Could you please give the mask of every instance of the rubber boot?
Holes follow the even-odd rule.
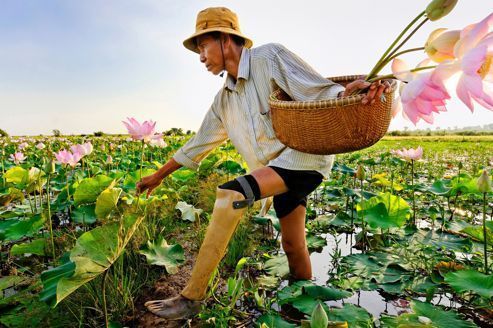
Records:
[[[200,248],[198,256],[192,271],[191,277],[187,285],[180,294],[190,300],[200,301],[204,299],[206,295],[207,286],[211,276],[224,255],[228,244],[247,207],[234,209],[233,202],[242,202],[245,198],[241,193],[231,190],[218,188],[216,194],[217,196],[214,207],[211,220],[207,229],[204,240]]]

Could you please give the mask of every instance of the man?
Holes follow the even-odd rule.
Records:
[[[226,70],[227,76],[224,87],[219,91],[198,132],[157,172],[142,179],[136,187],[139,194],[147,189],[147,195],[160,184],[164,178],[182,166],[196,169],[200,161],[213,149],[229,138],[249,166],[251,173],[228,182],[218,187],[212,216],[189,281],[180,295],[166,300],[151,301],[146,303],[147,308],[158,316],[171,319],[187,318],[197,314],[200,308],[200,301],[204,300],[209,279],[220,261],[245,209],[256,200],[274,196],[274,208],[280,220],[283,248],[287,256],[291,275],[295,279],[310,279],[312,275],[310,260],[305,238],[306,198],[330,172],[334,157],[302,153],[284,146],[275,136],[270,118],[268,99],[271,92],[279,87],[296,100],[311,100],[332,98],[348,95],[357,90],[370,87],[363,103],[375,102],[388,86],[378,83],[371,84],[360,80],[351,83],[345,88],[324,78],[298,57],[279,44],[268,44],[251,50],[253,42],[241,33],[236,14],[226,8],[208,8],[198,13],[195,33],[183,42],[186,48],[199,54],[200,60],[212,74],[217,75]]]

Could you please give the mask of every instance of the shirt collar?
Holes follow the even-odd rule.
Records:
[[[236,84],[237,83],[239,79],[241,79],[248,80],[250,71],[250,50],[245,47],[243,47],[238,67],[238,74],[236,83],[235,83],[234,79],[228,74],[225,84],[225,88],[226,88],[232,91],[236,90]]]

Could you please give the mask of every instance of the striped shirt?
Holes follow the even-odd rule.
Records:
[[[188,168],[197,169],[200,162],[209,152],[229,138],[251,170],[268,165],[294,170],[315,170],[328,177],[335,155],[318,155],[303,153],[287,147],[276,138],[272,125],[268,100],[270,95],[275,89],[280,88],[297,101],[307,101],[334,98],[345,88],[322,76],[296,55],[280,44],[267,44],[253,49],[243,48],[239,64],[237,80],[228,75],[223,88],[218,92],[197,133],[174,154],[175,161]]]

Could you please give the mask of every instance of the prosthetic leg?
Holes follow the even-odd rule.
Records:
[[[204,300],[209,280],[213,272],[224,255],[228,244],[241,218],[247,207],[253,204],[254,198],[251,188],[245,180],[241,177],[237,179],[245,191],[247,198],[241,193],[233,190],[218,188],[216,192],[216,199],[211,220],[208,227],[195,264],[193,268],[191,278],[181,294],[171,299],[147,302],[145,305],[151,312],[161,317],[171,319],[178,319],[190,317],[196,314],[200,309],[200,301]]]

